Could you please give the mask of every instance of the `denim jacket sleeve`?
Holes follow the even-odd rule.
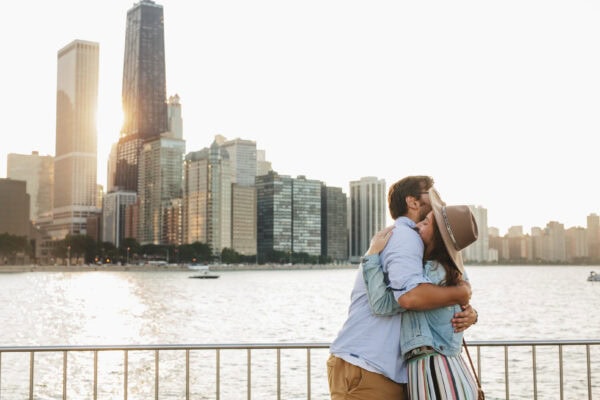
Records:
[[[378,316],[388,316],[397,314],[404,311],[399,305],[394,296],[392,290],[386,285],[384,272],[382,268],[380,259],[378,254],[362,257],[361,266],[367,292],[369,304],[373,313]]]

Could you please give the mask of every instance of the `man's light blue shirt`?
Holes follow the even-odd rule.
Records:
[[[376,316],[372,313],[367,297],[366,288],[361,269],[357,274],[355,282],[351,295],[351,301],[347,319],[330,348],[332,354],[343,359],[348,362],[370,371],[380,373],[398,383],[407,383],[406,367],[403,363],[400,346],[401,319],[399,314],[388,316]],[[415,229],[415,223],[407,217],[400,217],[395,221],[393,233],[386,247],[381,255],[384,270],[388,275],[390,282],[389,286],[397,290],[395,294],[396,299],[402,294],[424,282],[429,282],[423,275],[423,258],[424,244]]]

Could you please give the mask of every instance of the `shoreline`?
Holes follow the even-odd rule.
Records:
[[[74,265],[70,266],[60,265],[0,265],[0,273],[45,272],[83,272],[100,271],[123,272],[175,272],[179,271],[190,272],[198,272],[185,265],[111,265]],[[315,270],[338,269],[355,269],[359,265],[347,264],[297,264],[291,265],[273,264],[258,265],[254,264],[246,265],[210,265],[210,271],[258,271],[281,270]]]

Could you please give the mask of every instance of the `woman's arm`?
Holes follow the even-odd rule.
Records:
[[[394,296],[392,291],[385,282],[384,274],[378,253],[371,255],[366,255],[361,263],[362,272],[366,287],[368,300],[373,313],[378,316],[387,316],[396,314],[404,310],[399,305]]]
[[[382,268],[379,253],[385,246],[392,232],[393,226],[386,228],[374,235],[371,241],[370,246],[361,263],[362,272],[366,287],[368,300],[374,314],[380,316],[387,316],[396,314],[403,311],[394,297],[392,290],[388,288],[385,279],[385,275]]]

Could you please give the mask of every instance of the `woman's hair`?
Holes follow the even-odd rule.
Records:
[[[433,226],[434,238],[432,250],[428,258],[439,262],[444,268],[446,272],[446,277],[441,283],[442,286],[457,286],[462,275],[449,254],[444,243],[436,220],[433,217]]]

